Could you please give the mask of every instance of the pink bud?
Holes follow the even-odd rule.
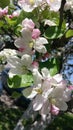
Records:
[[[26,49],[22,47],[18,49],[21,53],[22,52]]]
[[[37,61],[33,61],[32,65],[34,68],[38,68],[39,66],[38,62]]]
[[[8,11],[8,7],[4,8],[2,11],[3,15],[7,15]]]
[[[11,15],[7,15],[8,18],[12,19],[14,17]]]
[[[18,17],[19,16],[19,12],[15,11],[14,11],[12,15],[14,17]]]
[[[73,90],[73,86],[71,86],[67,87],[71,90]]]
[[[31,30],[32,31],[34,29],[35,25],[33,21],[31,19],[25,18],[22,22],[22,26],[26,28]]]
[[[60,110],[59,109],[59,108],[54,105],[51,105],[51,114],[56,115],[58,115]]]
[[[32,36],[33,39],[35,39],[39,37],[41,33],[39,29],[33,29]]]

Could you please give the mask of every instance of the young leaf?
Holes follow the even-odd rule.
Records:
[[[66,33],[66,38],[73,37],[73,30],[69,29]]]
[[[8,78],[8,86],[11,88],[19,88],[31,86],[33,83],[33,79],[32,75],[28,75],[27,74],[23,75],[16,75],[12,78]]]

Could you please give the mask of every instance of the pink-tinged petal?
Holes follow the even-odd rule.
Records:
[[[41,33],[39,29],[33,29],[32,33],[32,37],[33,39],[37,39],[40,35]]]
[[[38,69],[39,65],[40,64],[36,61],[33,61],[32,63],[32,67]]]
[[[54,105],[51,105],[51,111],[50,109],[51,113],[51,114],[56,115],[60,114],[59,113],[60,109]]]
[[[25,18],[22,22],[22,26],[27,29],[30,29],[32,32],[33,28],[34,30],[35,24],[32,20],[32,19]]]
[[[44,101],[44,99],[40,93],[39,95],[37,95],[33,101],[33,109],[34,111],[38,111],[42,108]]]

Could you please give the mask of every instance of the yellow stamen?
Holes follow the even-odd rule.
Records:
[[[30,42],[29,47],[32,48],[33,46],[33,42]]]
[[[41,88],[39,88],[35,89],[37,88],[33,89],[39,94],[43,94],[41,93],[43,92]]]
[[[55,106],[56,100],[53,98],[51,98],[50,101],[50,103],[54,104]]]
[[[49,1],[53,3],[54,1],[55,0],[51,0]]]
[[[34,0],[29,0],[30,4],[34,4]]]

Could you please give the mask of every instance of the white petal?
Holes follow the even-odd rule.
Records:
[[[32,87],[27,87],[29,88],[24,89],[22,92],[23,95],[28,98],[28,97],[31,93],[32,91]]]
[[[62,100],[57,100],[56,103],[56,105],[60,110],[65,111],[66,111],[68,107],[66,103],[67,102],[65,102]]]
[[[32,34],[30,30],[23,28],[21,32],[23,38],[25,43],[28,43],[32,41]]]
[[[21,37],[20,37],[16,39],[14,43],[15,46],[19,48],[22,47],[24,47],[25,42],[23,38]]]
[[[46,47],[43,45],[38,45],[40,46],[35,46],[35,50],[36,50],[40,53],[44,53],[44,55],[47,51]]]
[[[40,111],[41,114],[44,115],[49,114],[50,110],[50,104],[48,99],[43,105],[43,106]]]
[[[36,45],[40,45],[41,43],[41,45],[46,44],[48,44],[47,38],[46,40],[44,37],[38,37],[40,38],[36,39]]]
[[[39,95],[37,95],[33,101],[33,107],[34,111],[37,111],[41,109],[43,105],[44,99],[40,93]]]
[[[21,63],[27,67],[31,65],[32,61],[32,59],[30,55],[26,54],[24,55],[23,55],[21,59]]]
[[[69,102],[67,101],[71,100],[71,96],[72,90],[71,90],[67,88],[66,89],[63,93],[63,96],[62,97],[64,101]]]
[[[44,79],[49,78],[51,77],[49,71],[45,66],[41,71],[41,72],[43,76],[43,78],[46,78]]]
[[[21,59],[15,56],[13,56],[14,57],[10,57],[8,60],[8,64],[9,63],[11,67],[16,67],[16,66],[21,64]]]
[[[37,69],[33,69],[33,74],[34,84],[35,86],[42,83],[42,76]]]
[[[63,79],[61,74],[57,74],[54,76],[53,77],[57,82],[61,82]]]

